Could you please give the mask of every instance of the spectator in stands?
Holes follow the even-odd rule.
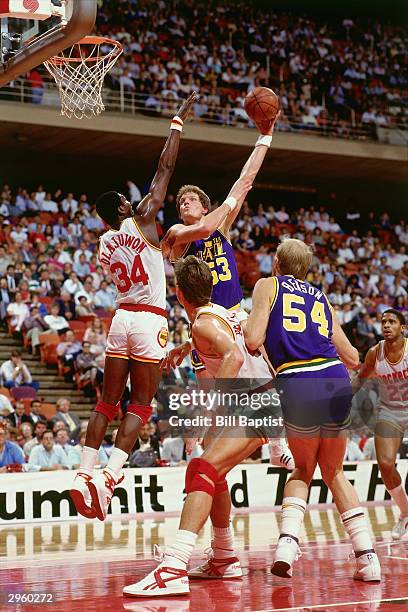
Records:
[[[7,316],[7,309],[9,305],[11,300],[10,295],[7,284],[7,279],[3,276],[0,280],[0,324],[5,328],[5,320]],[[0,260],[1,258],[1,249],[4,253],[4,247],[0,247]]]
[[[103,323],[101,319],[96,316],[92,321],[90,325],[86,330],[84,336],[84,341],[89,342],[91,346],[89,351],[94,355],[98,355],[102,353],[105,349],[107,340],[107,335]]]
[[[102,280],[99,289],[96,291],[94,303],[96,308],[102,308],[107,311],[111,311],[115,310],[116,306],[115,293],[110,289],[108,284],[106,280]]]
[[[53,417],[52,422],[60,421],[64,422],[68,429],[71,440],[77,441],[78,436],[81,428],[81,422],[77,415],[70,412],[70,401],[66,398],[60,398],[57,402],[56,406],[57,408],[57,414]]]
[[[60,335],[66,333],[69,329],[69,324],[66,318],[60,315],[60,308],[57,302],[51,305],[51,314],[45,316],[44,319],[45,322],[48,326],[51,331],[59,333]]]
[[[138,437],[129,458],[129,465],[132,467],[150,467],[156,464],[160,457],[160,449],[157,440],[150,433],[150,424],[146,423],[139,431]]]
[[[68,367],[70,369],[70,373],[67,377],[67,380],[72,380],[72,376],[74,371],[74,364],[76,356],[80,353],[82,348],[81,343],[77,340],[73,331],[72,330],[68,330],[65,335],[65,337],[57,346],[56,351],[59,358],[62,362],[64,366]]]
[[[19,441],[18,442],[20,447],[23,449],[25,445],[33,439],[33,426],[31,423],[27,422],[26,423],[22,423],[20,427],[21,437]]]
[[[112,430],[111,438],[111,442],[109,443],[105,442],[103,443],[103,447],[108,457],[109,458],[113,449],[115,446],[115,442],[118,431],[118,428],[116,428]]]
[[[81,382],[84,386],[88,384],[94,386],[96,377],[97,367],[95,361],[95,356],[90,352],[91,344],[87,341],[82,342],[82,352],[78,354],[75,360],[75,365]]]
[[[9,398],[1,391],[0,392],[0,416],[7,416],[13,413],[14,410]]]
[[[21,293],[17,291],[14,298],[15,300],[14,302],[10,302],[7,308],[7,313],[11,318],[11,325],[15,332],[21,332],[22,327],[24,322],[29,316],[29,310],[27,305],[23,302],[23,298]]]
[[[15,432],[20,428],[23,423],[29,423],[33,428],[34,422],[30,415],[25,414],[25,405],[23,401],[17,401],[14,410],[7,415],[7,418],[10,424],[10,430]]]
[[[33,381],[29,369],[22,359],[21,353],[17,350],[13,350],[11,353],[11,358],[2,364],[0,368],[0,372],[3,382],[3,387],[12,388],[22,386],[30,386],[37,390],[39,387],[39,383]]]
[[[52,471],[64,469],[69,469],[69,464],[66,454],[62,448],[54,443],[54,435],[51,430],[47,430],[42,433],[40,438],[41,442],[32,448],[29,459],[30,468],[34,471]]]
[[[183,438],[179,437],[168,437],[163,440],[161,448],[161,460],[168,462],[169,466],[172,467],[181,465],[185,464],[185,460],[183,459],[184,451],[185,444]]]
[[[71,273],[68,279],[63,282],[62,291],[69,294],[71,296],[73,296],[82,290],[83,290],[83,286],[77,276],[75,272],[71,272]]]
[[[65,320],[69,321],[75,318],[75,303],[71,295],[67,292],[61,291],[60,298],[56,299],[56,303],[59,307],[59,313],[58,311],[59,316],[64,318]]]
[[[77,455],[74,450],[74,446],[70,442],[70,437],[66,427],[65,427],[58,430],[54,437],[55,445],[60,447],[65,453],[67,458],[68,464],[70,469],[76,469],[80,466],[76,464]]]
[[[49,325],[41,315],[37,306],[33,306],[31,309],[30,316],[26,319],[24,323],[24,327],[27,333],[27,337],[31,344],[33,354],[39,354],[39,349],[40,343],[39,338],[40,334],[45,333],[49,330]]]
[[[23,450],[25,456],[29,456],[33,447],[40,444],[42,434],[47,428],[47,421],[43,418],[35,423],[34,428],[34,437],[28,442],[24,445]]]
[[[42,401],[37,398],[32,400],[30,406],[30,410],[29,415],[35,425],[39,420],[47,420],[45,416],[42,413]]]
[[[0,423],[0,473],[9,472],[10,466],[21,465],[24,463],[24,456],[22,451],[18,444],[7,439],[8,435],[6,426],[2,423]]]
[[[96,315],[93,311],[91,303],[87,301],[87,296],[83,295],[79,295],[78,299],[78,303],[76,306],[76,314],[78,317],[89,316],[96,316]]]

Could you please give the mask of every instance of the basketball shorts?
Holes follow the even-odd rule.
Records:
[[[381,436],[383,433],[387,437],[391,435],[393,430],[396,430],[400,435],[408,431],[408,406],[399,410],[393,409],[380,402],[378,406],[379,411],[378,412],[376,427],[376,434]],[[391,429],[385,429],[380,426],[383,424],[387,426],[391,426]]]
[[[106,356],[128,359],[144,362],[158,363],[165,357],[166,353],[165,349],[168,341],[168,326],[166,317],[150,312],[134,312],[122,309],[118,309],[113,318],[107,340]]]
[[[337,364],[323,370],[279,375],[276,380],[276,386],[279,393],[284,420],[288,437],[315,437],[320,435],[329,437],[338,435],[339,431],[349,428],[350,422],[350,416],[352,397],[352,392],[349,374],[343,364]]]

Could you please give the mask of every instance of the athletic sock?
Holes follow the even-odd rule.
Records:
[[[119,476],[124,464],[128,458],[128,454],[124,451],[116,447],[113,448],[113,449],[107,465],[105,469],[106,469],[112,474],[116,481],[118,480]]]
[[[79,471],[83,472],[89,475],[93,475],[93,470],[98,458],[98,450],[88,446],[84,446],[82,452],[81,461]]]
[[[166,566],[174,567],[182,569],[186,569],[197,540],[197,534],[186,530],[179,529],[176,535],[175,541],[172,545],[167,547],[163,560],[163,564]]]
[[[406,492],[402,484],[393,489],[388,491],[396,505],[400,508],[401,516],[408,516],[408,497]]]
[[[364,511],[362,507],[356,507],[341,514],[341,518],[345,529],[350,537],[353,549],[355,553],[373,551],[373,544]]]
[[[233,535],[231,525],[224,528],[212,527],[213,538],[212,539],[212,548],[214,555],[214,559],[225,559],[230,558],[235,556],[234,552],[235,554],[233,543]]]
[[[306,508],[306,503],[303,499],[294,497],[287,497],[283,499],[282,506],[280,537],[288,536],[298,541],[301,527],[303,522]]]

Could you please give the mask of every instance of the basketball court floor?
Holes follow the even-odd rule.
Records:
[[[366,584],[353,581],[354,562],[347,560],[351,551],[337,513],[329,507],[316,506],[307,512],[301,544],[302,556],[296,564],[293,580],[279,579],[269,573],[278,532],[279,508],[236,512],[233,517],[236,548],[244,569],[244,579],[225,581],[190,581],[192,595],[162,599],[140,599],[122,598],[122,586],[136,581],[156,566],[152,552],[155,544],[162,546],[170,543],[178,525],[178,513],[157,513],[108,520],[104,523],[83,519],[54,523],[29,524],[0,527],[0,574],[1,610],[32,610],[37,608],[60,611],[134,610],[138,612],[164,612],[211,611],[222,612],[285,610],[349,611],[358,612],[387,611],[408,612],[408,540],[397,543],[391,542],[390,531],[397,514],[388,502],[372,502],[367,509],[382,563],[384,579],[381,583]],[[7,603],[7,593],[49,593],[53,603],[38,606]],[[199,537],[193,563],[199,561],[210,540],[210,530],[207,524]]]

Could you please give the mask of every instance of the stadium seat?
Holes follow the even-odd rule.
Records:
[[[42,362],[47,363],[47,359],[46,358],[48,350],[48,345],[53,345],[57,346],[60,340],[57,332],[50,334],[39,334],[40,350],[40,357]]]
[[[37,394],[36,390],[32,387],[26,386],[21,386],[19,387],[15,387],[11,389],[11,395],[13,399],[17,401],[27,399],[32,400],[36,398]]]
[[[41,408],[41,413],[49,420],[51,420],[56,414],[56,405],[51,403],[42,403]]]

